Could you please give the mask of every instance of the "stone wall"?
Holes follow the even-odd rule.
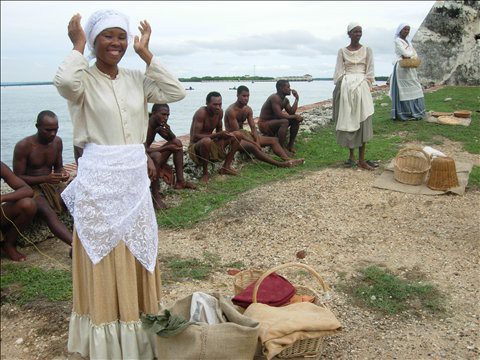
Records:
[[[429,86],[437,84],[448,85],[463,85],[480,86],[480,2],[473,0],[457,1],[437,1],[432,7],[413,39],[412,43],[423,62],[418,69],[418,76],[424,86]]]

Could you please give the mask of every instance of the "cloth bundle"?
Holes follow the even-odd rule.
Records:
[[[242,315],[234,308],[232,303],[217,294],[212,294],[215,301],[205,294],[201,295],[197,293],[195,297],[191,295],[175,302],[173,306],[163,310],[175,325],[181,326],[183,330],[169,337],[157,336],[157,346],[161,353],[161,358],[167,359],[186,360],[194,359],[201,360],[219,359],[226,360],[251,360],[254,356],[258,340],[259,325],[257,321]],[[193,317],[199,319],[203,322],[187,323],[185,319],[192,319]],[[154,330],[160,328],[150,321],[146,327]],[[212,315],[218,323],[210,325],[203,320],[212,321]],[[170,331],[175,330],[164,325],[166,321],[159,319],[163,327]],[[151,321],[155,316],[149,315]],[[214,310],[210,305],[216,305]]]
[[[266,277],[259,287],[257,295],[257,302],[273,306],[280,306],[286,304],[295,295],[296,291],[295,287],[290,282],[280,275],[274,273]],[[248,286],[239,294],[235,296],[232,300],[233,303],[246,309],[253,301],[253,291],[257,282],[253,282]]]
[[[322,337],[330,335],[341,329],[341,325],[333,313],[327,308],[322,306],[318,306],[309,302],[300,302],[281,307],[274,307],[259,303],[254,303],[247,308],[244,315],[260,322],[260,330],[259,337],[263,347],[263,352],[267,359],[269,360],[297,341],[305,339],[310,339]]]

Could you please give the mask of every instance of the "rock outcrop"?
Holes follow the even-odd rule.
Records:
[[[430,86],[435,84],[456,85],[465,85],[480,86],[480,2],[473,0],[437,1],[432,7],[413,39],[412,43],[423,62],[418,69],[418,76],[424,86]]]

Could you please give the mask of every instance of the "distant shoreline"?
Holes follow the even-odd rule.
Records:
[[[245,79],[235,80],[227,79],[223,80],[219,79],[211,80],[200,80],[180,79],[180,82],[228,82],[250,81],[259,82],[275,82],[275,79],[251,79],[249,80]],[[53,82],[8,82],[0,83],[1,88],[2,87],[25,86],[53,85]],[[314,78],[310,81],[333,81],[333,78]],[[389,78],[387,77],[380,76],[375,78],[378,81],[385,81]],[[307,80],[288,80],[291,82],[295,82],[299,81],[304,82]]]

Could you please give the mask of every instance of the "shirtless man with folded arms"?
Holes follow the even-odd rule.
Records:
[[[64,170],[62,157],[63,145],[61,138],[57,136],[58,127],[58,120],[56,115],[52,111],[46,110],[39,113],[36,124],[37,129],[37,133],[23,139],[16,144],[14,151],[13,166],[13,170],[15,174],[32,187],[37,208],[37,214],[44,219],[52,233],[61,240],[70,246],[72,242],[72,234],[65,225],[60,220],[58,216],[64,209],[64,205],[60,195],[64,188],[64,182],[69,179],[69,174]]]
[[[195,185],[189,182],[185,181],[183,169],[183,148],[181,140],[177,138],[168,124],[168,120],[170,115],[170,109],[168,104],[153,104],[152,111],[149,120],[147,132],[146,147],[146,151],[154,162],[157,172],[158,178],[162,179],[169,185],[173,185],[175,189],[196,189]],[[159,180],[156,179],[151,182],[151,192],[155,209],[164,209],[166,206],[161,199],[159,188]],[[167,142],[158,147],[151,147],[157,133]],[[172,154],[175,168],[175,177],[173,174],[173,169],[166,163]]]
[[[243,85],[237,88],[237,101],[233,104],[229,106],[225,113],[225,127],[228,132],[240,132],[242,135],[242,139],[240,142],[240,150],[252,154],[258,159],[264,162],[280,167],[291,167],[303,163],[304,159],[290,159],[285,151],[280,144],[278,138],[262,136],[258,134],[255,123],[253,119],[253,110],[247,105],[250,97],[249,89]],[[280,157],[283,161],[277,161],[261,150],[266,146],[270,146],[275,154]],[[245,121],[249,124],[250,131],[243,129]]]
[[[300,126],[300,122],[304,119],[299,115],[295,114],[298,106],[299,95],[295,90],[291,89],[288,81],[284,80],[278,80],[276,84],[277,92],[269,96],[261,109],[258,123],[259,129],[264,136],[274,136],[278,137],[281,146],[286,150],[288,155],[295,153],[294,144]],[[291,106],[286,96],[292,94],[295,98],[294,104]],[[289,129],[289,140],[288,144],[286,143],[287,133]]]
[[[210,162],[218,162],[224,160],[224,164],[219,171],[220,174],[237,175],[237,173],[231,166],[235,153],[239,150],[240,140],[234,134],[224,131],[222,121],[223,117],[222,102],[221,94],[217,92],[211,92],[207,95],[206,102],[206,106],[203,106],[196,111],[193,117],[190,132],[190,144],[188,150],[190,158],[199,166],[202,166],[203,174],[200,181],[207,183],[209,179],[208,166]]]

